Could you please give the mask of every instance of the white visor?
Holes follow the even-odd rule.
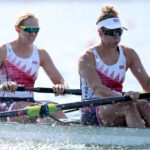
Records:
[[[100,29],[103,27],[107,28],[108,29],[113,29],[122,28],[126,30],[128,30],[124,27],[122,27],[121,23],[119,18],[109,18],[101,21],[97,24],[97,28]]]

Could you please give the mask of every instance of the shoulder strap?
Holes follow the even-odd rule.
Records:
[[[100,60],[100,58],[95,48],[91,48],[93,49],[90,49],[94,55],[95,56],[95,60]]]

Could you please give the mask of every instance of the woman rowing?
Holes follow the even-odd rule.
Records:
[[[0,46],[0,80],[1,86],[0,91],[1,89],[0,95],[3,97],[17,97],[27,99],[31,102],[26,101],[16,102],[15,99],[10,99],[12,100],[1,104],[0,109],[2,111],[6,110],[10,110],[22,108],[32,104],[36,101],[33,100],[33,94],[32,92],[14,92],[15,91],[18,87],[18,86],[34,87],[34,84],[36,79],[38,75],[38,71],[40,66],[44,69],[49,78],[53,83],[54,84],[53,89],[55,93],[56,96],[62,94],[63,94],[66,84],[63,77],[61,75],[55,66],[51,58],[45,49],[39,48],[33,44],[37,36],[40,29],[38,19],[31,13],[24,13],[17,18],[15,28],[15,29],[18,34],[18,38],[13,41]],[[55,113],[55,117],[60,118],[66,118],[66,116],[61,112]],[[14,93],[9,93],[13,91]]]
[[[124,27],[122,27],[117,10],[112,6],[106,5],[101,8],[101,13],[96,23],[98,30],[98,34],[101,40],[99,44],[87,50],[79,59],[79,73],[81,77],[82,101],[85,101],[90,99],[94,99],[102,97],[116,97],[122,95],[122,86],[125,76],[126,70],[130,69],[141,85],[145,91],[150,92],[150,79],[145,70],[137,54],[133,49],[119,44],[123,31]],[[138,101],[139,93],[130,91],[123,94],[132,98],[132,102],[127,102],[112,104],[105,105],[94,107],[88,109],[86,108],[81,110],[81,120],[82,124],[90,125],[111,126],[118,126],[139,127],[144,128],[150,126],[150,109],[149,105],[147,101]]]

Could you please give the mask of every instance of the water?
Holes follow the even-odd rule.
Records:
[[[53,125],[41,125],[17,124],[13,123],[15,124],[0,124],[1,133],[0,136],[0,145],[4,149],[11,147],[10,149],[20,149],[20,148],[24,150],[29,149],[34,149],[36,150],[41,149],[68,150],[83,150],[88,149],[86,150],[110,149],[121,149],[125,148],[132,149],[140,149],[145,148],[145,149],[150,147],[150,143],[149,138],[150,130],[148,129],[124,128],[111,128],[101,127],[103,128],[95,127],[91,127],[89,126],[85,127],[78,125],[67,126]]]
[[[150,74],[149,56],[150,56],[149,49],[150,51],[150,32],[149,28],[150,24],[150,17],[149,10],[150,2],[145,0],[146,1],[127,0],[129,1],[110,0],[112,1],[94,0],[64,0],[60,1],[50,0],[37,1],[29,0],[10,1],[4,0],[0,0],[0,42],[1,44],[5,42],[13,40],[17,35],[14,29],[15,21],[17,16],[22,12],[28,11],[32,12],[39,17],[41,29],[37,38],[35,44],[47,50],[59,70],[71,88],[79,88],[79,78],[77,66],[77,62],[80,54],[86,49],[99,41],[97,34],[95,30],[95,23],[97,18],[99,14],[100,8],[103,4],[107,3],[115,5],[119,12],[123,25],[129,29],[124,32],[121,43],[135,49],[141,59],[144,66],[148,74]],[[0,138],[0,142],[3,149],[8,148],[10,145],[12,149],[19,149],[20,146],[25,148],[23,149],[51,149],[55,148],[56,149],[100,149],[100,147],[95,146],[91,144],[90,148],[83,144],[71,145],[72,146],[67,145],[61,146],[64,144],[50,144],[50,146],[48,142],[39,142],[36,147],[31,147],[37,145],[31,140],[25,140],[22,142],[16,138],[11,140],[6,137],[6,139]],[[56,102],[63,103],[78,101],[80,101],[80,97],[67,95],[67,96],[56,97],[52,94],[43,94],[35,93],[35,98],[38,100],[52,100]],[[124,84],[124,91],[131,90],[136,90],[140,91],[143,89],[141,87],[133,76],[129,70],[126,76],[126,80]],[[39,77],[36,82],[36,87],[51,87],[52,85],[51,81],[49,80],[44,71],[41,68],[39,72]],[[69,117],[75,118],[79,118],[79,111],[69,115]],[[122,149],[125,147],[117,147]],[[19,147],[12,147],[18,145]],[[24,134],[26,133],[24,130]]]

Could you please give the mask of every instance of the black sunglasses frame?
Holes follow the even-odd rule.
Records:
[[[122,28],[114,29],[106,29],[102,28],[101,31],[105,34],[103,35],[116,36],[121,36],[123,32],[123,29]]]

